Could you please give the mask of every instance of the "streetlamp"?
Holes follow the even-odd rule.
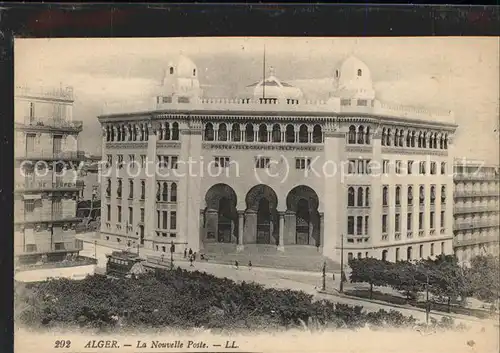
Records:
[[[173,261],[173,254],[175,250],[175,246],[173,241],[171,241],[170,252],[170,268],[172,271],[174,266]]]
[[[322,290],[325,291],[326,289],[326,260],[323,264],[322,273]]]
[[[341,262],[340,266],[341,268],[340,281],[340,285],[339,292],[342,293],[343,293],[343,286],[344,276],[343,251],[343,233],[341,233],[341,252],[340,256]]]

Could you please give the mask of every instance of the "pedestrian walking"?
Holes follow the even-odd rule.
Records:
[[[239,264],[237,260],[235,260],[235,266],[237,270],[239,268]]]
[[[332,278],[335,283],[335,273],[332,273]]]
[[[191,267],[195,266],[193,264],[193,258],[191,255],[189,260],[190,262],[190,267]]]
[[[184,257],[186,260],[187,256],[187,250],[185,247],[184,252]]]
[[[194,253],[193,252],[191,248],[189,248],[189,252],[188,253],[190,257],[192,257],[190,256]]]
[[[251,270],[252,266],[252,263],[249,259],[248,268],[249,266],[249,270]]]
[[[197,261],[196,260],[197,253],[195,252],[193,252],[193,261]]]

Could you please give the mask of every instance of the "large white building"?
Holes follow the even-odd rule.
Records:
[[[299,88],[280,81],[274,74],[252,85],[237,98],[217,99],[202,97],[196,65],[185,56],[166,64],[164,82],[151,102],[112,108],[98,118],[103,130],[102,156],[109,164],[102,177],[101,237],[113,241],[130,241],[158,251],[168,251],[170,242],[176,242],[181,252],[185,246],[195,251],[236,253],[297,254],[319,254],[338,262],[342,245],[345,258],[371,256],[392,261],[418,258],[453,253],[453,137],[456,127],[453,114],[448,111],[432,111],[379,102],[376,97],[369,68],[357,58],[349,57],[336,68],[328,101],[307,101]]]

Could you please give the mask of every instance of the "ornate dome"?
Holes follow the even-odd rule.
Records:
[[[196,66],[192,60],[185,56],[180,55],[174,60],[169,61],[167,66],[164,70],[162,83],[158,93],[161,96],[170,96],[175,95],[189,97],[198,97],[201,95],[200,86],[198,78],[198,71]]]
[[[344,60],[339,69],[335,70],[334,78],[336,87],[336,96],[343,98],[350,98],[371,99],[375,99],[375,93],[373,88],[373,84],[370,71],[366,64],[354,56],[351,56]]]
[[[183,55],[179,55],[175,60],[172,60],[168,63],[166,75],[173,75],[177,77],[190,78],[197,77],[198,73],[197,71],[197,67],[191,59]]]
[[[300,88],[295,87],[288,83],[281,81],[275,76],[275,72],[272,66],[269,70],[269,76],[264,80],[259,81],[246,87],[247,95],[252,95],[256,99],[265,97],[266,98],[291,99],[297,99],[302,98],[303,94]]]

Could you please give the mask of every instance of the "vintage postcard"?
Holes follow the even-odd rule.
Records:
[[[499,310],[499,45],[497,37],[369,38],[194,37],[190,38],[105,38],[15,39],[15,63],[15,353],[48,352],[80,353],[281,352],[498,352]]]

